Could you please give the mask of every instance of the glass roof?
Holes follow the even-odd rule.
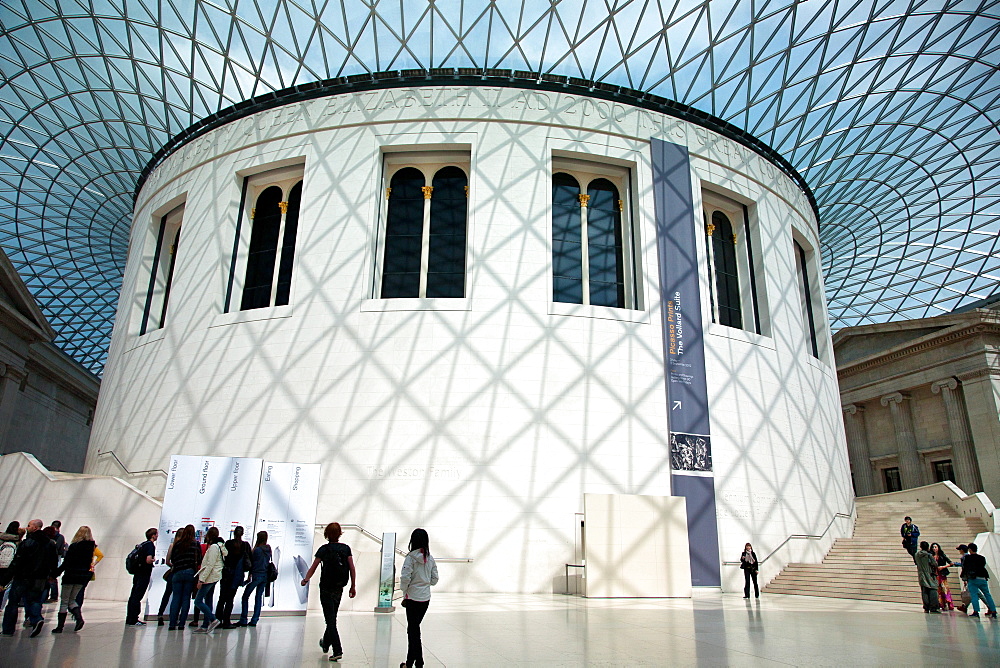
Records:
[[[766,142],[791,162],[813,188],[820,210],[823,261],[832,327],[936,315],[995,293],[1000,275],[1000,132],[1000,0],[743,0],[739,2],[648,0],[485,0],[480,2],[395,0],[2,0],[0,18],[0,241],[58,334],[57,344],[97,374],[103,370],[126,256],[133,192],[140,172],[155,152],[177,133],[213,113],[254,96],[318,80],[377,71],[445,67],[500,68],[569,76],[624,86],[679,101],[724,119]]]

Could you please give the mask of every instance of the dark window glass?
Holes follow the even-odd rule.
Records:
[[[883,478],[886,492],[893,492],[902,490],[902,488],[898,466],[889,468],[883,469]]]
[[[816,332],[815,319],[813,311],[806,254],[804,248],[797,242],[793,242],[797,255],[797,267],[800,273],[802,305],[805,316],[807,331],[811,347],[811,352],[814,357],[819,358],[818,349],[818,341]]]
[[[467,198],[466,187],[468,182],[466,174],[458,167],[450,166],[440,170],[434,175],[430,211],[429,248],[426,297],[465,297],[465,288]]]
[[[587,226],[588,242],[589,276],[590,304],[595,305],[625,308],[624,268],[621,212],[619,208],[620,198],[617,190],[611,182],[605,179],[597,179],[588,188]]]
[[[288,202],[279,266],[278,281],[277,279],[275,305],[285,305],[289,303],[290,288],[293,266],[298,222],[300,210],[302,187],[301,181],[292,188],[287,201]]]
[[[381,298],[419,297],[424,199],[422,188],[425,183],[422,173],[414,168],[404,168],[395,173],[390,182],[390,191],[387,210],[385,246],[384,247]]]
[[[282,194],[281,189],[276,186],[270,186],[262,192],[255,203],[245,280],[241,306],[241,310],[270,307],[271,291],[278,246],[281,218],[280,205]]]
[[[552,249],[553,257],[553,302],[559,302],[583,304],[582,242],[581,235],[580,186],[576,179],[566,173],[558,173],[553,176]]]
[[[955,482],[952,460],[944,460],[940,461],[934,462],[934,473],[936,482],[950,481]]]
[[[718,302],[719,323],[727,326],[742,329],[743,323],[735,238],[732,225],[728,217],[721,212],[715,211],[712,215],[712,223],[714,227],[712,238],[713,257],[715,265],[716,290]]]
[[[159,328],[164,327],[175,266],[179,245],[180,227],[178,227],[171,245],[169,249],[170,257],[161,313],[159,323]]]

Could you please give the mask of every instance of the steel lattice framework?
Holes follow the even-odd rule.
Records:
[[[786,157],[807,180],[818,199],[829,307],[834,327],[937,314],[994,293],[1000,274],[1000,130],[1000,0],[688,0],[419,0],[2,0],[0,10],[0,241],[58,332],[58,344],[98,374],[106,356],[126,255],[133,194],[139,173],[160,146],[195,122],[250,97],[315,81],[376,71],[418,68],[500,68],[569,76],[628,87],[681,102],[726,120],[757,137]]]

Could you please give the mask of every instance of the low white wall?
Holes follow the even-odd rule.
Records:
[[[989,497],[983,491],[968,495],[954,483],[949,481],[945,481],[924,486],[888,493],[859,498],[873,498],[877,496],[880,500],[891,501],[938,502],[949,504],[964,517],[974,517],[982,519],[988,532],[996,531],[994,514],[995,506]]]
[[[87,598],[127,601],[133,578],[125,571],[124,560],[135,544],[144,540],[144,531],[158,524],[161,506],[156,500],[117,478],[49,472],[35,457],[26,453],[12,453],[0,457],[0,520],[3,530],[10,521],[18,520],[24,527],[30,519],[41,519],[46,526],[54,520],[61,520],[63,533],[69,541],[81,524],[89,526],[105,558],[96,568],[96,579],[87,587]]]

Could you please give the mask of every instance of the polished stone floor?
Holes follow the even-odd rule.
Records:
[[[436,594],[422,626],[426,666],[732,666],[785,665],[831,666],[1000,665],[1000,621],[965,618],[961,614],[925,615],[917,606],[778,595],[745,602],[740,595],[698,592],[694,599],[650,600],[592,600],[556,595]],[[324,623],[318,611],[303,617],[263,618],[258,627],[216,632],[211,637],[166,631],[166,627],[125,628],[122,623],[123,605],[102,601],[87,601],[87,626],[79,633],[50,634],[51,624],[34,640],[21,630],[13,637],[0,637],[0,666],[82,666],[103,668],[138,665],[173,668],[329,665],[317,644]],[[405,617],[401,609],[392,615],[343,611],[338,619],[345,653],[341,666],[397,667],[406,655]]]

